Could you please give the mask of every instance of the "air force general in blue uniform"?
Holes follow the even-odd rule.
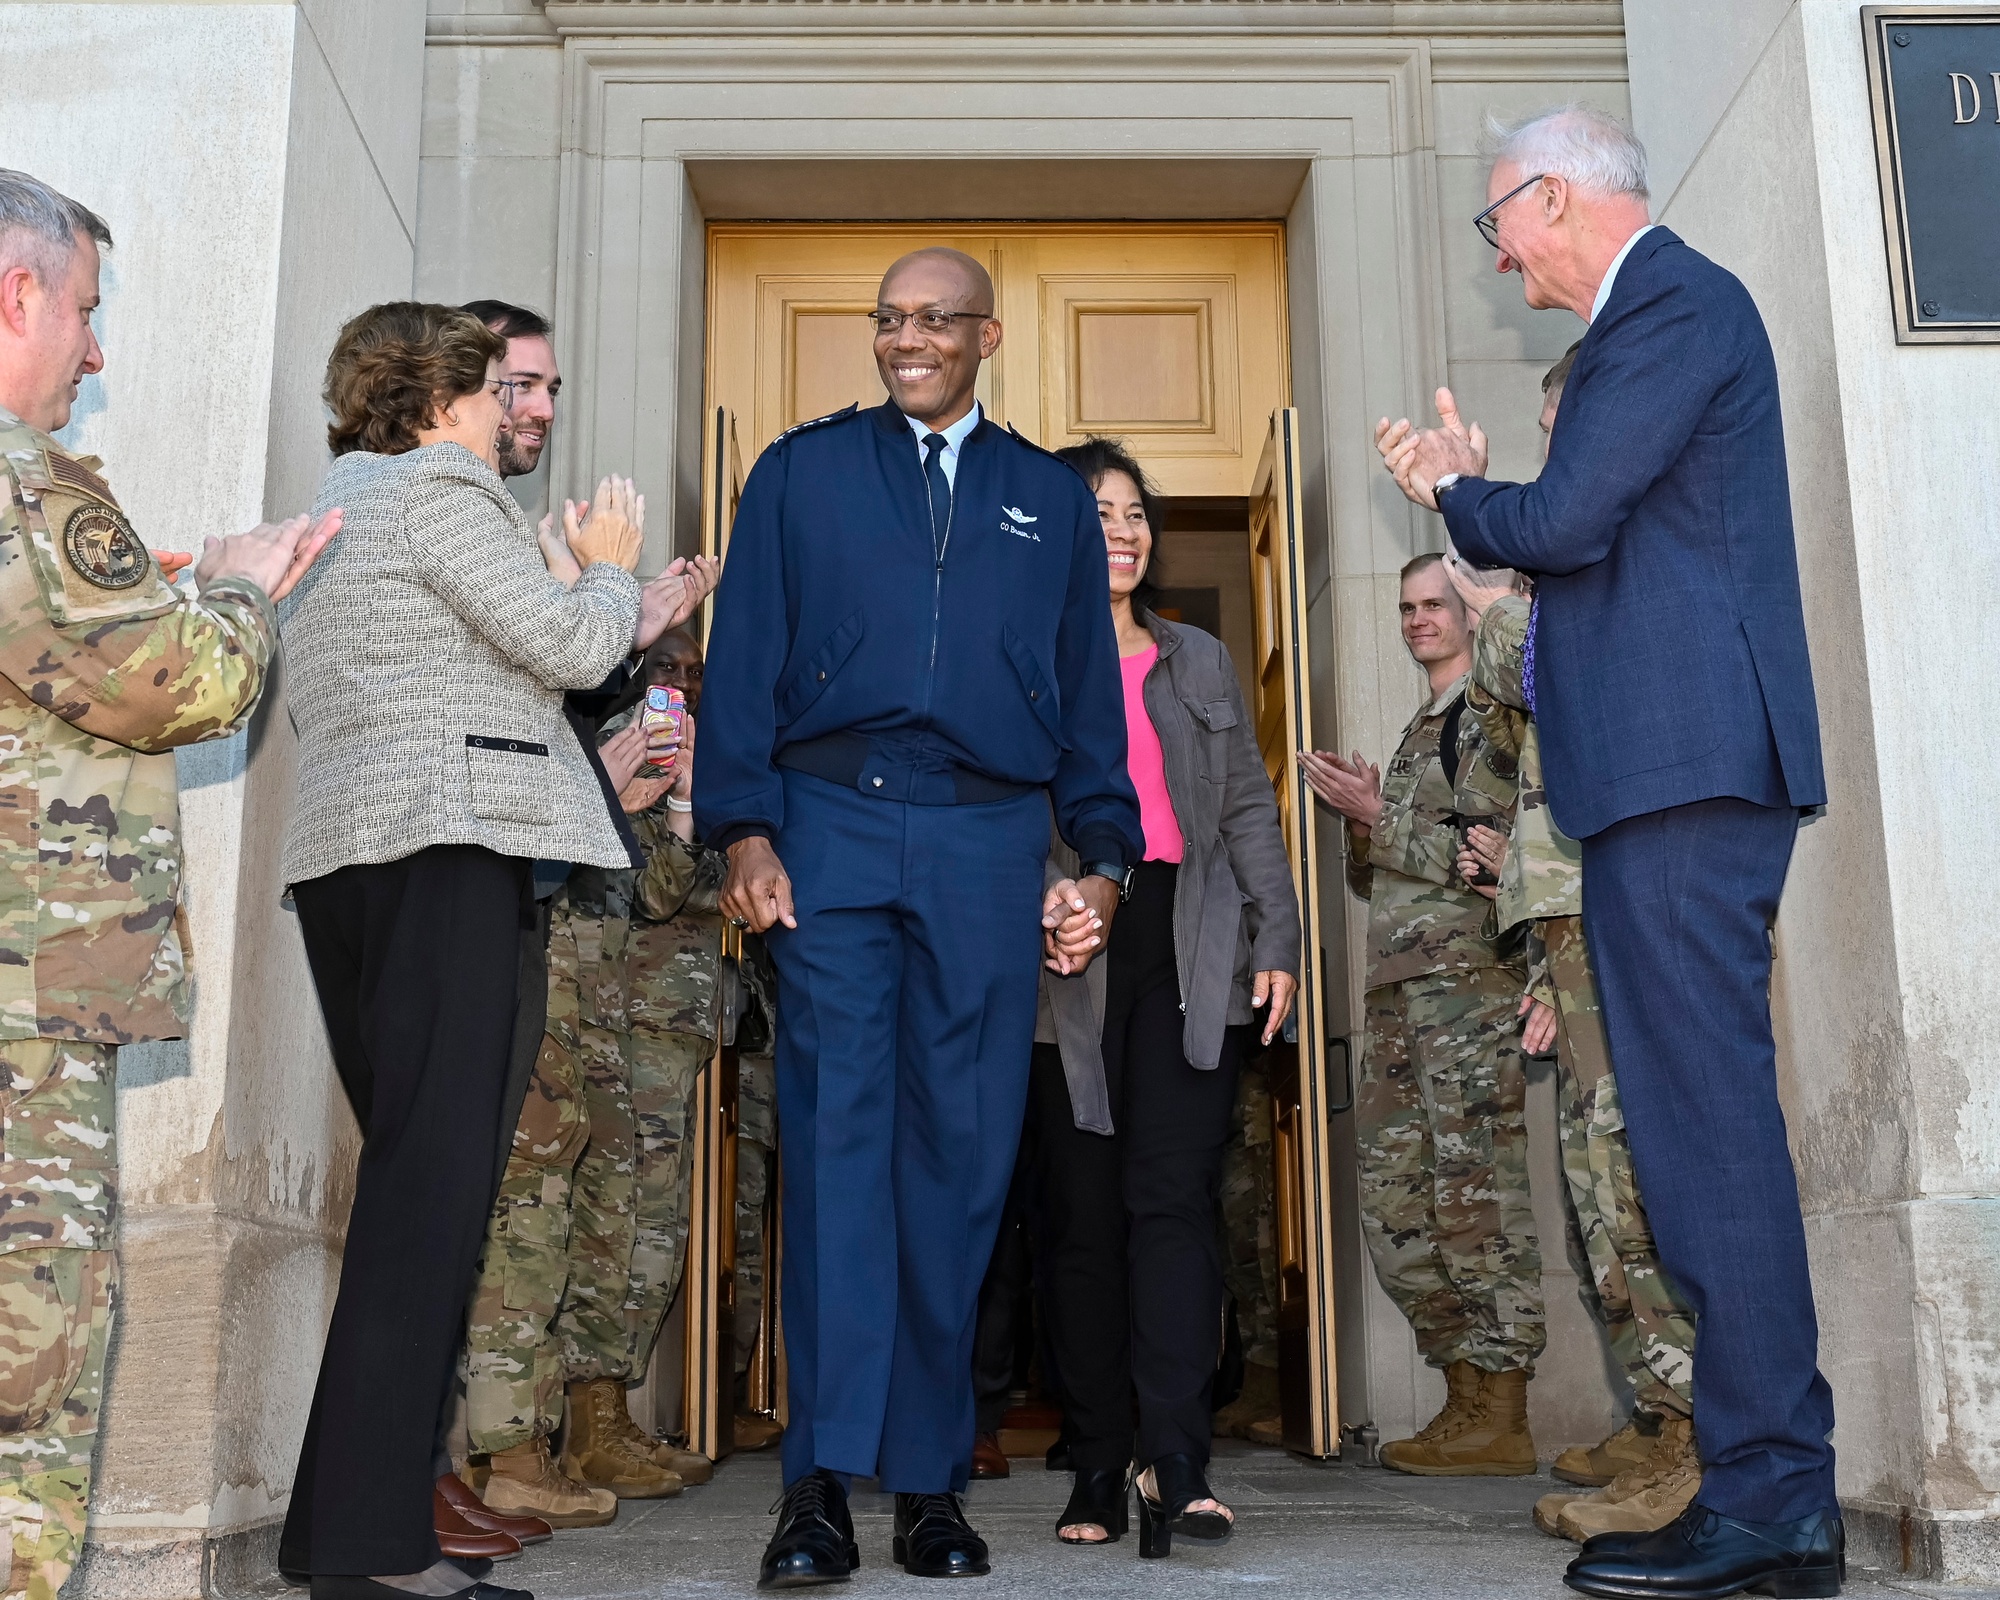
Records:
[[[976,1303],[1016,1156],[1033,1034],[1050,814],[1083,859],[1121,867],[1144,854],[1136,800],[1126,775],[1124,718],[1100,521],[1091,493],[1068,465],[972,411],[937,435],[890,404],[812,421],[779,438],[754,465],[737,511],[708,654],[695,803],[703,837],[722,848],[756,833],[769,837],[791,881],[797,925],[768,935],[780,980],[777,1068],[784,1188],[783,1294],[790,1409],[782,1456],[788,1485],[816,1471],[879,1477],[881,1489],[919,1494],[964,1489],[974,1434],[970,1363]]]

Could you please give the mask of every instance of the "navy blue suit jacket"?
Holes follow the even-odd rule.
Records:
[[[1125,769],[1125,716],[1101,522],[1091,493],[1070,465],[983,419],[962,442],[956,466],[951,533],[943,562],[937,560],[917,438],[893,403],[810,423],[781,436],[755,462],[736,514],[706,662],[694,802],[702,837],[722,847],[749,834],[775,835],[784,820],[784,789],[775,758],[790,744],[854,732],[918,765],[949,761],[1003,782],[1048,787],[1061,833],[1085,859],[1136,863],[1144,853],[1137,801]]]
[[[1726,795],[1765,805],[1811,807],[1826,802],[1816,706],[1802,612],[1775,364],[1760,314],[1741,282],[1662,227],[1634,244],[1582,345],[1564,390],[1544,472],[1528,485],[1461,478],[1439,500],[1456,548],[1475,565],[1515,567],[1536,576],[1540,603],[1535,644],[1537,705],[1545,783],[1556,822],[1582,839],[1628,817]]]

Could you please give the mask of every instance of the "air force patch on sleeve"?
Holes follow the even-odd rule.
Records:
[[[103,504],[89,503],[80,506],[69,516],[63,532],[63,548],[72,567],[90,583],[104,590],[129,589],[144,580],[151,568],[151,557],[121,512]]]

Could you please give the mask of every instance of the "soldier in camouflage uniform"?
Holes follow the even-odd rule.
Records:
[[[736,1140],[737,1166],[735,1280],[735,1366],[737,1397],[734,1438],[738,1450],[764,1449],[780,1439],[783,1429],[774,1417],[751,1409],[747,1380],[763,1321],[766,1289],[766,1248],[776,1235],[771,1186],[776,1167],[777,1131],[774,1047],[776,1035],[776,973],[761,937],[745,933],[739,965],[743,1012],[736,1024],[738,1122]],[[781,1357],[780,1340],[767,1349],[767,1361]],[[773,1385],[773,1396],[782,1394],[782,1383]]]
[[[1431,679],[1432,696],[1407,727],[1384,777],[1359,762],[1316,756],[1306,762],[1315,791],[1349,816],[1348,885],[1370,908],[1366,1047],[1355,1106],[1365,1232],[1379,1280],[1410,1321],[1423,1359],[1446,1373],[1449,1397],[1442,1412],[1414,1438],[1383,1447],[1384,1465],[1429,1475],[1519,1475],[1536,1470],[1526,1413],[1526,1384],[1546,1339],[1539,1252],[1529,1198],[1524,1065],[1516,1013],[1523,979],[1520,967],[1484,930],[1489,906],[1458,873],[1459,816],[1476,816],[1505,831],[1513,803],[1511,765],[1488,752],[1478,719],[1463,710],[1471,647],[1467,619],[1438,557],[1430,555],[1404,568],[1401,604],[1404,639]]]
[[[1651,1531],[1676,1517],[1699,1488],[1700,1470],[1691,1429],[1694,1317],[1662,1269],[1648,1226],[1629,1149],[1582,920],[1582,850],[1556,826],[1542,788],[1537,730],[1524,705],[1521,662],[1531,614],[1528,600],[1510,594],[1487,606],[1478,627],[1468,703],[1494,749],[1513,752],[1519,771],[1519,797],[1512,838],[1503,858],[1493,923],[1502,934],[1521,926],[1528,930],[1529,997],[1553,1012],[1559,1076],[1558,1105],[1563,1168],[1592,1284],[1582,1301],[1598,1320],[1635,1391],[1635,1418],[1599,1446],[1563,1452],[1554,1469],[1560,1478],[1603,1491],[1594,1497],[1558,1492],[1537,1503],[1536,1522],[1547,1531],[1579,1539],[1603,1531]]]
[[[12,1543],[6,1595],[55,1600],[83,1544],[105,1359],[117,1299],[115,1083],[118,1046],[183,1035],[189,1009],[187,929],[179,902],[181,865],[174,748],[236,733],[257,707],[277,638],[274,608],[339,524],[337,512],[309,531],[306,518],[212,544],[198,568],[199,598],[182,595],[136,535],[94,458],[72,455],[50,435],[67,423],[77,382],[104,365],[90,326],[107,228],[90,211],[23,174],[0,169],[0,342],[15,343],[0,388],[0,844],[0,1066],[0,1128],[0,1506]]]

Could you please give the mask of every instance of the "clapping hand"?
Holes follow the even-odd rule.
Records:
[[[1310,785],[1319,799],[1348,819],[1358,832],[1365,834],[1371,832],[1382,811],[1380,767],[1364,760],[1358,752],[1345,759],[1335,752],[1302,752],[1299,761]]]
[[[1498,600],[1520,592],[1519,583],[1510,570],[1507,574],[1507,582],[1497,584],[1481,580],[1490,579],[1492,574],[1464,563],[1455,550],[1447,549],[1443,562],[1448,579],[1467,609],[1471,624],[1476,627],[1484,612]]]
[[[636,570],[643,539],[644,496],[636,492],[630,479],[607,475],[600,483],[589,506],[564,501],[563,525],[566,542],[580,568],[601,562],[619,566],[629,572]]]
[[[1478,423],[1466,424],[1461,417],[1454,397],[1448,388],[1439,388],[1434,395],[1441,423],[1437,429],[1417,430],[1407,418],[1392,423],[1386,418],[1379,420],[1374,439],[1379,452],[1406,497],[1430,510],[1437,510],[1434,486],[1438,478],[1452,472],[1465,476],[1485,476],[1489,442]]]
[[[582,569],[572,552],[565,536],[557,532],[554,513],[544,514],[537,528],[537,541],[547,569],[566,589],[572,587],[581,576]]]
[[[687,621],[716,587],[721,569],[719,561],[705,555],[692,558],[677,558],[641,589],[641,610],[634,631],[634,649],[640,651],[647,649],[663,634]]]
[[[1489,884],[1475,881],[1484,872],[1497,880],[1504,864],[1508,843],[1507,836],[1495,829],[1479,824],[1466,829],[1465,843],[1457,855],[1456,864],[1459,875],[1474,892],[1490,900],[1496,900],[1499,890],[1497,881]]]
[[[300,514],[278,524],[263,523],[244,533],[219,539],[208,538],[195,569],[198,590],[227,577],[241,577],[262,589],[274,603],[284,599],[339,530],[345,513],[336,507],[315,518]]]

